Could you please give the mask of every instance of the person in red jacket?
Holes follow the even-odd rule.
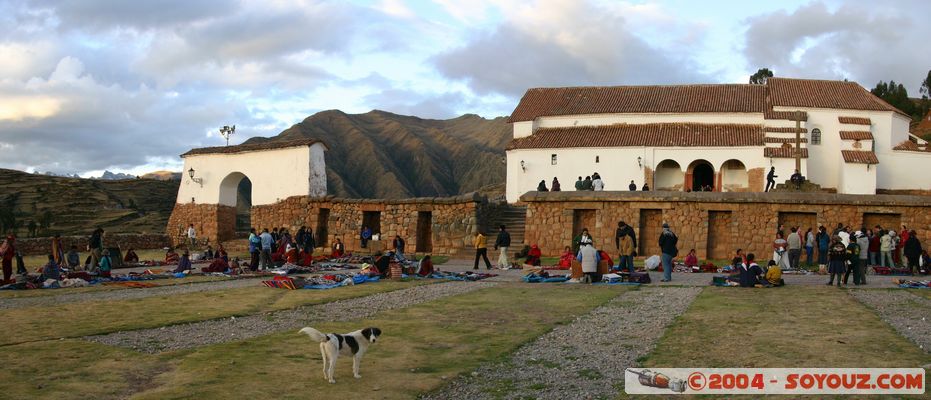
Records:
[[[904,252],[905,248],[905,244],[908,240],[910,236],[910,233],[906,225],[902,225],[902,230],[899,235],[899,241],[897,245],[895,254],[896,262],[904,265],[906,264]]]

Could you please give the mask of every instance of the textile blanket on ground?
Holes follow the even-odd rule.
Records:
[[[876,275],[895,275],[902,276],[911,275],[911,271],[907,268],[895,268],[879,266],[873,266],[873,271],[874,269]]]
[[[104,282],[103,285],[108,286],[120,286],[130,288],[147,288],[156,287],[157,285],[153,283],[146,282],[130,281],[113,281],[109,282]]]
[[[433,274],[429,276],[429,278],[438,279],[445,279],[459,281],[475,281],[497,276],[497,274],[482,273],[464,272],[454,273],[456,272],[440,272],[438,271]]]
[[[926,289],[931,289],[931,281],[920,281],[901,279],[892,279],[893,283],[897,285],[901,288]]]
[[[543,271],[526,274],[522,279],[524,283],[559,283],[567,281],[569,277],[565,275],[551,276],[544,271]]]

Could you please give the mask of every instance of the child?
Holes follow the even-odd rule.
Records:
[[[570,269],[571,265],[573,259],[574,261],[575,257],[570,246],[566,246],[560,258],[558,266],[562,269]]]
[[[431,275],[434,271],[434,267],[432,261],[431,255],[426,255],[420,262],[419,269],[417,273],[421,276],[427,276]]]
[[[541,266],[541,256],[542,254],[540,248],[535,244],[533,244],[528,252],[525,260],[525,264],[536,266]]]
[[[765,281],[774,286],[783,286],[784,282],[782,278],[782,271],[779,267],[774,260],[770,260],[768,266],[767,270],[765,274]]]
[[[100,260],[98,272],[98,276],[103,277],[111,277],[111,268],[112,264],[110,256],[110,253],[108,249],[104,249]]]
[[[695,249],[691,249],[688,254],[685,258],[685,266],[690,268],[694,268],[698,267],[698,261]]]

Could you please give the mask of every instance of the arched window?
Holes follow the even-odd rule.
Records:
[[[813,145],[820,145],[821,141],[821,133],[820,129],[816,128],[811,131],[810,138],[810,143]]]

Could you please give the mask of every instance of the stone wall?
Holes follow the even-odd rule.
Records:
[[[235,230],[236,208],[230,206],[211,204],[177,203],[174,208],[167,224],[166,233],[172,244],[176,245],[187,242],[186,232],[189,224],[194,224],[195,229],[198,239],[208,238],[211,244],[235,238]]]
[[[716,193],[652,192],[553,192],[547,193],[527,193],[520,199],[528,204],[525,243],[538,244],[545,255],[555,256],[560,254],[563,247],[571,243],[575,210],[594,210],[595,216],[594,226],[588,226],[597,247],[606,249],[610,253],[615,253],[614,232],[618,221],[622,220],[636,229],[639,241],[645,240],[650,256],[655,250],[658,230],[651,226],[641,226],[641,220],[652,220],[658,213],[679,237],[679,249],[683,256],[690,248],[695,248],[700,258],[706,258],[709,250],[719,255],[722,246],[728,246],[732,251],[739,247],[759,255],[761,259],[769,259],[772,253],[772,243],[779,221],[806,220],[813,225],[822,224],[830,229],[840,222],[856,230],[865,222],[877,220],[896,221],[918,231],[919,237],[924,245],[931,245],[931,201],[926,197],[916,196],[868,195],[846,195],[815,193]],[[714,213],[716,222],[709,224],[709,213]],[[640,237],[645,230],[650,233],[648,237]],[[709,237],[713,238],[709,247]]]
[[[138,249],[157,249],[169,246],[170,242],[167,235],[157,234],[105,234],[104,239],[104,245],[107,247],[119,247],[124,250],[129,248]],[[25,255],[36,255],[49,254],[51,251],[51,242],[52,238],[47,237],[41,238],[17,238],[17,248]],[[64,236],[60,238],[65,251],[73,245],[77,247],[79,251],[83,252],[87,248],[89,236]]]
[[[321,227],[326,226],[326,243],[330,245],[339,237],[348,251],[357,251],[361,249],[359,234],[365,212],[378,212],[380,216],[380,233],[380,240],[370,245],[369,250],[389,249],[395,234],[405,238],[407,253],[417,250],[419,214],[427,212],[431,213],[429,253],[452,255],[471,253],[472,236],[477,229],[482,229],[479,217],[481,210],[487,203],[483,197],[473,194],[449,198],[419,198],[399,200],[345,199],[331,197],[315,198],[303,196],[291,197],[275,204],[252,207],[250,224],[258,229],[280,227],[287,227],[293,236],[302,225],[319,232]],[[330,211],[325,226],[320,219],[322,209]]]

